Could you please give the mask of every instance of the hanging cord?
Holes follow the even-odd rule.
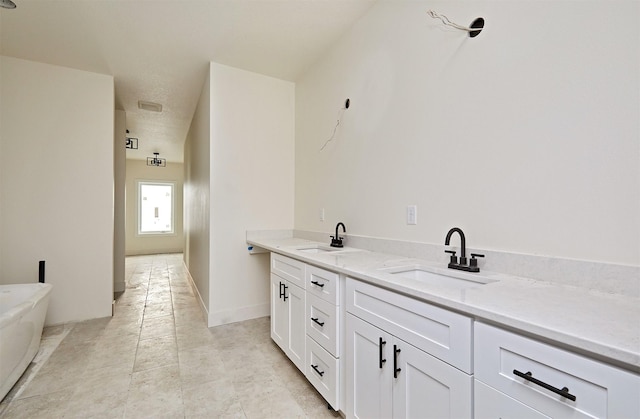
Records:
[[[478,31],[480,29],[476,28],[471,28],[464,26],[460,25],[450,21],[448,17],[444,15],[441,15],[432,10],[428,10],[427,13],[432,18],[441,20],[444,25],[453,27],[454,28],[465,31],[470,32]]]
[[[350,102],[348,98],[345,103],[345,106],[341,108],[338,112],[337,117],[337,121],[332,133],[330,137],[324,144],[320,149],[320,151],[323,151],[324,149],[329,143],[330,142],[334,140],[337,130],[345,111],[348,109]]]

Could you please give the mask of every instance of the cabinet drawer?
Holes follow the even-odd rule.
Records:
[[[472,355],[471,351],[472,319],[431,305],[427,303],[347,277],[347,311],[373,324],[430,354],[450,364],[467,373],[472,373]]]
[[[276,274],[282,278],[290,281],[294,284],[297,285],[303,289],[305,288],[305,264],[297,260],[275,253],[271,253],[271,272]]]
[[[339,274],[316,267],[307,264],[306,269],[306,287],[307,292],[316,296],[334,305],[339,305],[339,288],[338,284],[339,280]]]
[[[307,310],[306,328],[307,334],[335,357],[340,357],[339,351],[338,324],[338,320],[339,316],[338,307],[323,300],[308,292],[306,304]]]
[[[476,323],[474,348],[475,364],[475,378],[546,415],[554,417],[640,417],[640,376],[629,372],[486,324]],[[560,390],[566,387],[566,393],[575,396],[575,401],[557,393],[553,388]],[[529,380],[517,375],[515,370],[528,376]],[[540,380],[536,384],[531,379]],[[544,388],[545,383],[552,388]]]
[[[336,410],[340,410],[339,401],[339,375],[338,371],[339,361],[314,341],[314,340],[307,336],[307,355],[306,376],[309,381],[318,391],[329,404]]]
[[[530,407],[486,385],[480,381],[475,380],[474,387],[474,397],[475,401],[474,410],[475,419],[513,418],[524,419],[550,419],[550,417],[541,413]]]

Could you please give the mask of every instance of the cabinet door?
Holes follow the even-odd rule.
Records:
[[[287,352],[289,327],[288,322],[288,303],[283,299],[282,294],[286,281],[275,274],[271,274],[271,337],[274,341],[283,351]]]
[[[390,418],[392,414],[392,384],[393,380],[392,337],[374,326],[350,314],[347,314],[346,326],[347,338],[346,350],[347,354],[346,368],[347,380],[347,418]]]
[[[306,318],[305,295],[305,291],[297,286],[287,281],[285,294],[288,305],[288,343],[287,350],[285,351],[294,364],[304,373],[306,364],[305,360],[306,346]]]
[[[395,338],[390,348],[390,357],[388,361],[392,370],[397,368],[393,389],[393,418],[472,418],[472,376],[457,369],[399,339]]]

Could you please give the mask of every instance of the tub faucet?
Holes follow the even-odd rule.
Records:
[[[460,228],[456,227],[450,229],[445,238],[445,245],[448,246],[452,235],[457,232],[460,236],[461,240],[461,254],[458,262],[456,255],[456,252],[451,250],[445,250],[445,252],[451,254],[450,261],[447,268],[461,270],[471,272],[479,272],[479,268],[477,265],[477,261],[476,257],[485,257],[481,254],[471,254],[472,258],[467,266],[466,249],[466,242],[464,233]]]
[[[335,236],[329,236],[332,238],[330,246],[333,247],[342,248],[343,246],[343,237],[339,237],[339,227],[342,226],[343,232],[346,233],[346,229],[345,225],[341,222],[340,222],[336,225],[336,229]]]

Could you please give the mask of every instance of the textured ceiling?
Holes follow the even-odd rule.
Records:
[[[14,0],[18,7],[12,10],[0,9],[0,54],[30,60],[112,75],[115,80],[116,109],[125,109],[130,136],[139,138],[139,151],[127,150],[127,157],[143,159],[155,152],[170,161],[182,161],[184,140],[206,75],[209,60],[282,79],[293,81],[311,65],[374,4],[373,0],[97,0]],[[161,103],[164,110],[160,113],[138,110],[138,100]]]

